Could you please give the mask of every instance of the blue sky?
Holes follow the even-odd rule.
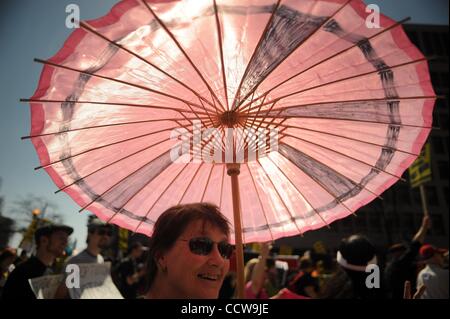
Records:
[[[0,135],[1,154],[0,159],[0,173],[3,183],[0,193],[5,202],[4,212],[7,213],[13,201],[26,194],[43,197],[57,204],[65,222],[75,228],[74,237],[78,239],[79,248],[83,247],[86,234],[86,219],[87,213],[79,214],[77,205],[64,193],[54,194],[56,187],[44,170],[34,171],[33,168],[39,165],[37,156],[30,141],[21,141],[20,137],[29,134],[30,117],[28,104],[19,103],[19,99],[32,96],[38,81],[42,66],[33,62],[33,58],[49,58],[57,52],[71,31],[65,27],[66,14],[65,7],[71,3],[79,5],[82,20],[89,20],[106,14],[117,0],[1,0],[0,5],[0,94],[1,98]],[[378,4],[383,13],[397,20],[410,16],[413,19],[409,23],[448,25],[448,0],[373,0],[365,2]],[[10,245],[17,245],[20,236],[15,236]]]

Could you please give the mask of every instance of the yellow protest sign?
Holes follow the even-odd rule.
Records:
[[[282,255],[292,255],[293,251],[293,248],[290,246],[285,245],[281,245],[280,247],[279,254]]]
[[[128,242],[129,232],[128,230],[123,228],[119,228],[119,242],[118,244],[119,248],[122,252],[126,252],[128,248]]]
[[[409,168],[409,172],[411,187],[413,188],[417,187],[426,182],[431,181],[432,176],[431,167],[431,156],[430,145],[428,142],[423,149],[421,154],[416,160]]]

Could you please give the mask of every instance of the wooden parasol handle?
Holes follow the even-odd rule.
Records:
[[[240,300],[244,298],[244,269],[243,246],[242,238],[241,217],[241,209],[240,202],[239,187],[238,176],[240,172],[240,163],[227,163],[227,173],[231,178],[233,206],[234,225],[235,231],[236,257],[237,283],[237,296]]]

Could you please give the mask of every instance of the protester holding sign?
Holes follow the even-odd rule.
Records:
[[[71,273],[71,269],[70,265],[87,264],[104,264],[104,258],[100,253],[102,249],[108,248],[111,242],[112,231],[111,226],[95,217],[88,225],[87,248],[77,255],[72,257],[67,261],[64,272],[66,276]],[[67,299],[72,297],[71,291],[67,286],[65,281],[63,281],[55,294],[55,298]]]
[[[48,275],[29,279],[30,286],[37,299],[53,299],[57,288],[58,288],[64,277],[61,273],[56,275]]]
[[[109,262],[98,264],[94,263],[76,264],[76,271],[72,274],[72,278],[68,277],[70,280],[65,283],[69,285],[70,299],[123,299],[123,297],[113,282],[111,276],[111,263]]]
[[[52,272],[51,268],[56,258],[62,256],[68,241],[68,236],[74,231],[71,227],[63,225],[47,225],[36,230],[35,235],[35,242],[37,246],[37,255],[32,257],[25,262],[17,266],[7,279],[1,299],[20,299],[25,300],[36,299],[35,295],[32,290],[29,283],[29,279],[51,274]]]
[[[416,287],[417,267],[417,262],[416,260],[419,255],[419,251],[421,246],[424,242],[428,231],[430,227],[430,219],[428,216],[424,216],[422,220],[421,226],[413,238],[410,243],[399,243],[391,246],[388,252],[389,254],[389,260],[386,267],[384,275],[387,286],[388,297],[394,299],[403,299],[404,293],[404,286],[406,281],[410,282],[413,288],[413,293]]]

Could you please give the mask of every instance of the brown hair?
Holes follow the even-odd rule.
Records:
[[[150,288],[156,276],[158,270],[157,265],[157,258],[163,253],[171,249],[176,241],[190,223],[200,220],[204,222],[203,227],[207,224],[214,226],[221,230],[228,238],[230,231],[230,226],[228,221],[225,216],[221,213],[216,205],[208,203],[195,203],[191,204],[187,204],[174,206],[168,209],[161,214],[155,224],[150,242],[147,263],[147,290]]]

